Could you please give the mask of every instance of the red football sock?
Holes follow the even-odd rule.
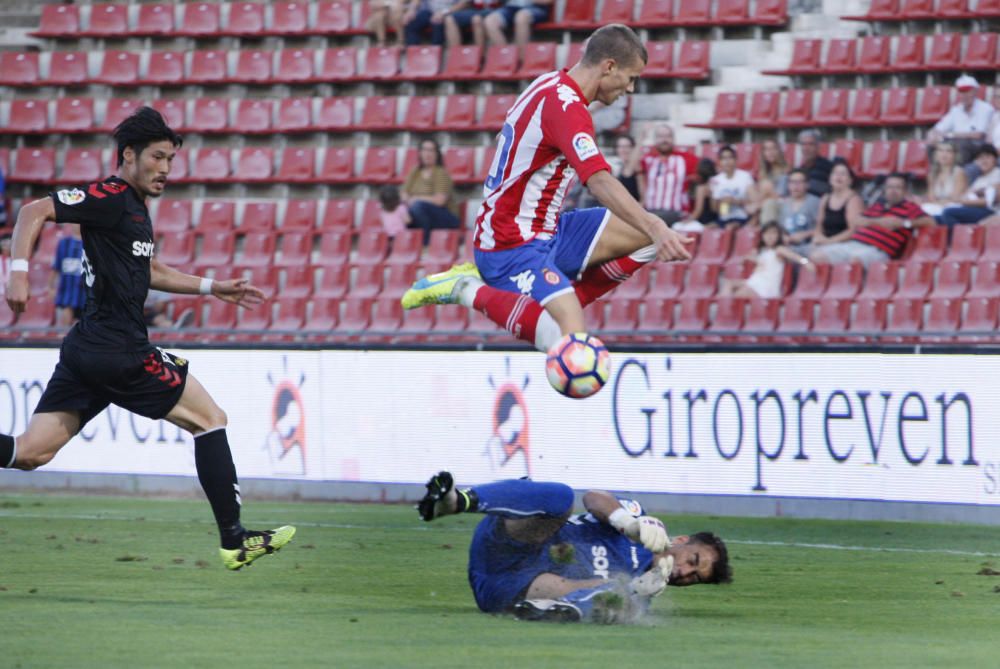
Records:
[[[634,259],[630,256],[624,256],[587,269],[579,280],[574,284],[575,290],[581,305],[585,307],[612,290],[629,278],[639,269],[644,266],[647,262]]]
[[[534,345],[537,325],[543,310],[540,304],[529,296],[510,292],[484,285],[478,288],[473,303],[473,308],[483,313],[495,323],[519,339]]]

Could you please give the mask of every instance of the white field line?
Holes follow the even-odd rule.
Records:
[[[926,554],[939,554],[976,557],[993,557],[1000,556],[1000,552],[965,551],[941,548],[917,548],[847,545],[819,543],[770,541],[726,538],[726,543],[731,544],[785,548],[803,548],[824,550]],[[117,516],[105,514],[49,514],[0,510],[0,518],[36,519],[41,520],[72,520],[146,522],[193,524],[211,524],[211,521],[202,519],[182,521],[174,519],[148,518],[138,521],[141,516]],[[294,521],[296,527],[309,527],[331,529],[370,530],[373,525],[361,525],[348,523],[304,522]],[[401,531],[428,531],[433,529],[425,523],[415,523],[411,525],[381,525],[378,529]],[[446,531],[467,533],[472,529],[468,527],[434,526],[434,532]],[[256,526],[270,526],[288,522],[287,518],[276,521],[257,520],[252,524]]]

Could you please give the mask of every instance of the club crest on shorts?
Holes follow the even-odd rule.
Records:
[[[267,378],[273,389],[269,419],[269,429],[265,442],[264,449],[268,452],[274,474],[305,476],[307,472],[306,447],[306,411],[301,391],[306,379],[304,372],[299,373],[297,382],[292,379],[288,369],[288,358],[283,357],[283,373],[279,378],[268,371]]]
[[[56,192],[57,197],[63,204],[72,206],[80,203],[86,198],[86,194],[79,189],[74,188],[72,189],[63,189]]]
[[[598,155],[599,151],[593,138],[588,134],[584,132],[580,132],[573,137],[572,144],[578,158],[582,161],[586,160],[594,156]]]
[[[483,453],[488,459],[492,470],[500,473],[506,477],[515,477],[530,476],[530,460],[529,419],[527,405],[523,392],[528,386],[529,378],[526,374],[520,384],[510,378],[511,372],[511,361],[509,357],[505,361],[505,379],[495,381],[493,375],[488,376],[488,382],[495,390],[491,424],[492,432],[486,443]]]
[[[557,285],[560,281],[560,277],[556,273],[551,270],[547,269],[543,269],[543,276],[546,282],[552,285]]]

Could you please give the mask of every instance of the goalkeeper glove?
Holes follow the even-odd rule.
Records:
[[[631,540],[640,543],[650,551],[656,553],[662,552],[671,544],[663,523],[659,519],[649,516],[642,516],[637,518],[622,508],[614,511],[609,517],[609,524]]]

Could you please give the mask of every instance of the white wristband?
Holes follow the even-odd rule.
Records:
[[[635,517],[624,508],[618,508],[609,515],[608,520],[610,525],[619,531],[624,531],[626,527]]]
[[[30,267],[28,259],[12,259],[10,263],[10,272],[28,272]]]
[[[211,295],[214,281],[209,278],[201,278],[199,289],[199,293],[203,295]]]

